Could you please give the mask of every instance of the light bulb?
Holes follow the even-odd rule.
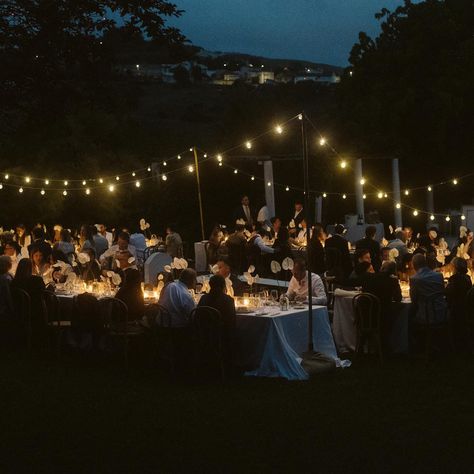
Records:
[[[65,187],[66,186],[68,186],[68,182],[66,179],[64,182]]]
[[[222,162],[219,162],[218,165],[221,166],[222,166]]]
[[[192,152],[193,150],[192,146],[191,148],[190,146],[189,151]]]
[[[251,180],[254,181],[255,179],[255,177],[253,176],[251,176]]]
[[[238,170],[236,169],[234,169],[234,174],[237,174],[238,172]]]
[[[432,187],[430,186],[429,185],[427,189],[430,193],[432,191]]]
[[[136,173],[134,172],[132,172],[132,177],[135,177],[136,175]]]
[[[453,184],[456,185],[458,184],[458,180],[457,179],[453,179]]]
[[[164,173],[162,176],[162,180],[165,181],[167,180],[167,177]]]
[[[9,174],[5,174],[4,178],[5,176],[5,180],[8,180],[9,178]]]
[[[414,210],[413,213],[414,216],[418,216],[418,210]]]
[[[323,137],[322,136],[319,140],[319,144],[320,146],[324,146],[326,143],[326,139]]]
[[[289,191],[290,187],[289,189],[289,186],[286,186],[285,191]]]
[[[398,209],[402,208],[401,207],[401,204],[400,203],[396,203],[396,206],[394,206]]]
[[[135,185],[138,189],[141,185],[140,181],[136,181],[135,184]]]
[[[181,156],[179,155],[177,155],[177,159],[180,160],[181,160]]]
[[[462,221],[466,220],[466,216],[465,215],[461,215],[461,220],[464,220]]]
[[[45,181],[45,185],[49,185],[49,181],[50,183],[49,179],[46,179]]]
[[[435,216],[433,215],[431,215],[430,218],[431,221],[434,221],[435,220]]]
[[[23,191],[24,191],[22,187],[19,188],[19,193],[23,193]]]
[[[4,184],[0,183],[0,190],[3,189],[3,185]]]
[[[30,183],[31,179],[30,177],[26,177],[25,180],[26,183]]]
[[[99,183],[102,184],[104,183],[102,182],[104,182],[102,178],[99,178]]]
[[[322,198],[325,198],[327,197],[327,194],[325,193],[324,192],[322,196],[324,197]]]
[[[218,162],[222,162],[223,160],[222,155],[220,154],[218,154],[217,157]]]
[[[41,195],[45,195],[45,190],[43,189],[41,189],[40,193]]]
[[[113,192],[115,190],[115,186],[113,185],[109,185],[108,189],[109,189],[110,192]]]
[[[446,216],[445,220],[448,222],[451,220],[449,215],[447,216]]]
[[[378,198],[381,199],[382,199],[384,195],[383,192],[379,192],[377,195]]]
[[[275,128],[275,130],[277,134],[281,134],[283,133],[283,129],[282,126],[278,125]]]
[[[363,199],[366,199],[367,197],[367,195],[365,194],[363,194]]]
[[[343,194],[342,197],[344,199],[348,198],[347,197],[346,194]]]
[[[82,182],[82,186],[83,184],[85,187],[86,183],[86,180],[83,180]]]
[[[386,193],[384,193],[384,198],[387,198],[388,196],[388,194]]]
[[[167,167],[165,166],[167,166],[167,162],[165,161],[163,162],[163,166]]]
[[[268,188],[269,187],[271,187],[271,183],[269,180],[267,183]]]
[[[247,149],[251,149],[252,147],[252,143],[250,141],[246,141],[245,146]]]
[[[340,166],[343,170],[344,169],[347,167],[347,162],[343,160],[343,161],[340,162]]]
[[[67,196],[67,194],[68,194],[66,190],[64,190],[62,194],[65,196]]]
[[[149,165],[147,168],[148,173],[149,172],[151,172],[151,168]]]
[[[203,158],[207,158],[208,154],[207,156],[207,153],[204,153]]]
[[[366,181],[365,178],[362,178],[360,181],[360,185],[364,185]]]
[[[117,175],[115,179],[118,181],[120,180],[120,177],[118,176]]]
[[[407,197],[410,193],[408,189],[404,191],[404,193]]]
[[[303,115],[301,114],[298,115],[298,120],[302,120],[303,119]]]
[[[191,174],[194,170],[194,167],[191,165],[189,167],[188,165],[188,170]]]
[[[85,191],[86,195],[90,195],[90,191],[91,192],[89,188],[88,187]]]

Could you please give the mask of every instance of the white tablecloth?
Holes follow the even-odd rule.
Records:
[[[301,366],[301,355],[307,350],[308,340],[308,309],[299,310],[291,309],[287,313],[273,310],[271,314],[265,315],[237,315],[237,339],[239,350],[237,357],[240,365],[248,370],[247,375],[266,377],[281,377],[291,380],[307,380],[308,375]],[[336,359],[337,354],[329,322],[327,308],[323,306],[314,306],[313,311],[313,338],[314,350]]]
[[[339,353],[350,352],[355,351],[357,336],[352,305],[352,300],[354,295],[359,294],[356,292],[344,292],[348,294],[340,295],[335,294],[334,306],[333,329],[334,339]],[[389,345],[392,352],[399,353],[408,353],[408,329],[411,304],[410,300],[404,300],[400,303],[392,303],[393,316],[392,325],[389,336]]]

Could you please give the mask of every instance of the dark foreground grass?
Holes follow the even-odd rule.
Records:
[[[151,369],[130,369],[126,373],[118,367],[101,364],[46,361],[29,361],[4,358],[0,363],[1,396],[0,473],[29,472],[88,472],[361,472],[473,472],[474,434],[473,385],[474,371],[472,361],[454,357],[437,361],[428,370],[421,362],[413,364],[406,360],[389,361],[383,369],[373,361],[362,362],[349,369],[303,383],[291,383],[280,380],[246,379],[224,385],[191,385],[171,383]]]

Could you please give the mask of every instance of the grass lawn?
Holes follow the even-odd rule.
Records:
[[[439,360],[426,369],[422,362],[412,363],[406,360],[391,360],[381,369],[374,360],[361,361],[350,368],[306,382],[291,383],[281,380],[245,379],[224,385],[192,385],[171,383],[150,368],[122,370],[118,366],[72,361],[27,361],[4,356],[0,363],[1,397],[1,440],[0,473],[31,472],[138,472],[472,472],[472,452],[474,437],[474,411],[472,407],[474,368],[471,359],[454,356]]]

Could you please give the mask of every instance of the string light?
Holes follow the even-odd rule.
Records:
[[[340,166],[343,170],[344,169],[347,167],[347,162],[344,160],[340,162]]]
[[[453,184],[456,185],[458,184],[458,180],[457,179],[453,179]]]
[[[164,173],[162,176],[162,180],[165,181],[168,179],[166,175]]]
[[[150,172],[151,172],[151,168],[152,167],[148,166],[147,171]]]
[[[88,187],[85,191],[86,196],[87,195],[90,195],[90,191],[91,192],[89,188]]]
[[[99,183],[102,184],[104,183],[102,182],[104,182],[102,178],[99,178]]]
[[[109,185],[108,189],[111,193],[112,192],[115,190],[115,186],[111,184],[112,185]]]
[[[41,189],[40,193],[41,195],[45,195],[45,190],[43,189]]]
[[[136,175],[136,173],[134,172],[132,172],[132,177],[135,177]]]
[[[217,155],[217,160],[218,162],[222,162],[223,160],[222,155],[220,154]]]
[[[396,203],[396,206],[394,206],[398,209],[402,208],[401,207],[401,204],[400,203]]]
[[[432,188],[430,184],[427,189],[430,193],[432,190]]]
[[[139,182],[138,179],[135,183],[135,185],[138,189],[141,185],[140,180]]]
[[[25,180],[26,183],[30,183],[31,179],[30,177],[26,177]]]
[[[362,178],[360,181],[360,185],[364,185],[366,181],[365,178]]]
[[[217,164],[221,167],[222,166],[222,162],[220,162]]]
[[[49,179],[46,179],[45,181],[45,185],[49,185],[49,181],[50,183]]]
[[[275,128],[275,132],[278,134],[282,134],[283,133],[283,129],[281,125],[277,125]]]
[[[461,215],[461,220],[464,221],[466,220],[466,216],[465,215]]]
[[[253,176],[251,176],[251,180],[254,181],[255,179],[255,177]]]
[[[407,197],[410,193],[410,192],[407,188],[404,192],[404,193]]]
[[[67,196],[67,194],[68,194],[66,190],[64,190],[62,194],[65,196]]]
[[[82,181],[82,185],[86,186],[84,185],[86,185],[86,181],[84,180]]]
[[[319,145],[322,146],[326,145],[327,142],[325,138],[323,137],[322,136],[319,140]]]
[[[181,155],[177,155],[177,159],[180,160],[181,160]]]
[[[120,180],[120,177],[118,176],[117,175],[115,179],[118,181]]]
[[[430,220],[433,221],[435,220],[435,216],[433,215],[434,214],[430,215]]]
[[[384,195],[383,194],[382,192],[379,192],[377,195],[378,198],[381,199],[382,199]]]
[[[386,193],[384,193],[384,198],[387,198],[388,196],[388,194]]]
[[[301,114],[298,115],[298,120],[303,120],[303,115]]]
[[[188,165],[188,170],[191,174],[194,170],[194,167],[191,165],[189,167]]]
[[[415,217],[418,216],[418,210],[415,209],[413,212],[413,214]]]
[[[208,154],[207,156],[207,153],[204,153],[203,158],[207,158]]]
[[[4,184],[0,183],[0,190],[3,189],[3,185]]]
[[[272,184],[269,180],[267,183],[268,188],[269,186],[270,188]]]
[[[328,195],[324,192],[322,196],[324,197],[322,198],[326,198],[327,196]]]
[[[448,223],[451,219],[449,215],[448,216],[447,215],[445,219]]]
[[[68,186],[68,182],[66,179],[64,182],[65,187],[66,186]]]
[[[343,194],[342,197],[344,199],[348,198],[347,197],[346,194]]]
[[[167,166],[167,162],[165,161],[163,162],[163,166],[167,167],[165,166]]]
[[[191,152],[193,152],[193,147],[190,147],[189,150]]]
[[[234,174],[237,174],[238,172],[238,170],[236,169],[234,169]]]
[[[245,143],[245,147],[250,150],[252,147],[252,143],[250,141],[246,141]]]
[[[5,174],[4,178],[5,176],[5,180],[8,180],[9,178],[9,174]]]
[[[367,195],[365,194],[363,194],[363,199],[366,199],[367,197]]]
[[[289,191],[290,190],[289,186],[286,186],[285,191]]]
[[[23,193],[23,191],[24,191],[22,187],[19,188],[19,193]]]

